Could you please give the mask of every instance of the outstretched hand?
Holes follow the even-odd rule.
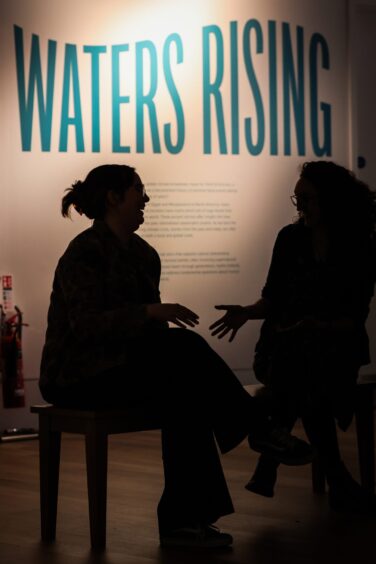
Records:
[[[199,316],[191,310],[179,304],[156,303],[147,305],[147,313],[150,318],[162,322],[170,322],[182,328],[186,328],[186,326],[195,327],[199,322]]]
[[[225,315],[213,323],[209,328],[211,331],[212,336],[216,336],[220,339],[227,335],[231,331],[229,342],[231,342],[235,337],[238,331],[248,320],[248,314],[244,307],[237,305],[219,305],[214,307],[217,309],[226,311]]]

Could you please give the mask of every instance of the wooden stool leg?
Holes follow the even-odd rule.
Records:
[[[374,433],[374,405],[373,388],[366,385],[359,385],[357,391],[357,402],[355,414],[356,429],[357,435],[359,464],[361,483],[368,491],[374,493],[375,485],[375,469],[374,450],[375,446]]]
[[[106,433],[92,425],[86,432],[86,456],[87,472],[88,492],[91,544],[92,548],[96,550],[101,550],[105,548],[106,542],[106,511],[107,489],[107,469],[108,447],[108,438]]]
[[[317,494],[324,494],[325,492],[326,480],[324,468],[322,462],[318,456],[315,457],[312,463],[312,482],[313,492]]]
[[[39,443],[40,465],[40,501],[41,523],[41,536],[43,541],[54,541],[56,534],[57,505],[58,497],[59,471],[60,457],[61,433],[57,432],[51,430],[50,419],[48,416],[39,415]]]

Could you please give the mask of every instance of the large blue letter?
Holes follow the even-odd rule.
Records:
[[[175,42],[176,46],[177,56],[177,63],[180,64],[183,60],[183,46],[181,38],[178,34],[172,34],[168,36],[164,45],[163,54],[163,63],[164,71],[167,87],[171,96],[176,114],[177,132],[177,140],[175,146],[171,139],[171,124],[169,123],[164,125],[164,135],[166,147],[169,152],[175,154],[180,152],[184,144],[185,134],[185,129],[184,114],[182,104],[172,76],[170,61],[170,45]]]
[[[75,45],[71,44],[66,44],[65,51],[62,103],[60,136],[59,147],[60,152],[67,152],[68,130],[69,125],[74,125],[76,133],[76,146],[77,152],[84,152],[84,145],[83,130],[81,106],[77,56],[77,50]],[[69,108],[71,83],[72,81],[73,99],[73,104],[74,112],[72,117],[69,117]]]
[[[211,154],[211,117],[210,106],[211,96],[213,96],[217,120],[220,153],[227,154],[227,148],[222,101],[222,97],[219,89],[223,79],[224,69],[224,55],[223,38],[219,27],[214,25],[203,27],[203,119],[204,141],[204,154]],[[216,67],[216,74],[213,82],[210,82],[210,37],[211,33],[215,37],[217,50]]]
[[[278,122],[277,99],[277,61],[276,38],[276,22],[272,20],[268,22],[269,38],[269,102],[270,124],[270,155],[278,155]]]
[[[123,44],[121,45],[114,45],[112,48],[112,138],[113,152],[120,153],[130,153],[130,146],[121,146],[120,117],[120,105],[122,104],[129,103],[129,96],[120,95],[120,83],[119,60],[119,56],[121,52],[129,51],[129,44]]]
[[[263,150],[265,135],[265,126],[264,113],[260,89],[256,78],[252,62],[250,42],[250,35],[253,28],[256,34],[256,53],[263,53],[263,42],[262,29],[260,23],[254,19],[250,19],[247,23],[244,29],[243,38],[243,51],[245,64],[248,78],[253,94],[256,111],[258,127],[258,134],[256,143],[253,143],[251,130],[252,122],[252,118],[245,118],[245,135],[248,151],[253,155],[257,155]]]
[[[326,41],[321,34],[315,33],[311,39],[309,56],[310,76],[311,120],[311,133],[313,150],[317,156],[331,156],[331,105],[320,101],[320,109],[323,115],[323,144],[320,146],[319,137],[318,114],[318,82],[317,69],[318,47],[321,46],[322,56],[322,67],[329,70],[329,49]]]
[[[56,57],[56,41],[48,40],[47,76],[46,101],[44,97],[40,55],[39,40],[37,35],[32,35],[31,55],[30,59],[29,82],[26,96],[23,42],[23,30],[17,26],[14,26],[14,33],[17,71],[17,79],[20,119],[22,147],[22,151],[30,151],[31,147],[34,101],[34,94],[35,88],[37,89],[41,145],[42,151],[50,151],[51,143],[51,132],[54,86],[54,80]]]
[[[289,23],[283,23],[283,97],[284,119],[284,151],[285,155],[291,155],[291,149],[290,110],[290,91],[291,89],[293,109],[295,120],[298,154],[305,155],[305,119],[304,110],[305,106],[304,101],[304,60],[303,37],[303,27],[297,26],[297,81],[295,74],[290,34]]]
[[[230,39],[231,47],[230,51],[231,55],[231,61],[230,65],[231,71],[231,120],[232,142],[232,154],[239,154],[239,89],[238,66],[238,24],[235,20],[230,23]]]
[[[144,153],[144,106],[148,108],[153,151],[155,153],[161,153],[156,111],[155,104],[153,100],[157,90],[158,81],[157,64],[157,53],[154,44],[150,41],[144,41],[136,43],[136,148],[137,152]],[[150,83],[149,92],[145,94],[143,85],[144,83],[144,51],[149,52],[150,72]]]
[[[91,53],[91,58],[92,66],[91,64],[92,84],[92,152],[100,152],[100,105],[99,101],[100,99],[99,92],[100,88],[99,73],[99,55],[106,52],[106,46],[84,46],[84,53]]]

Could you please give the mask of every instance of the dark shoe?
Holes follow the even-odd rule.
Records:
[[[269,483],[265,480],[252,477],[245,486],[245,489],[253,493],[259,494],[259,495],[270,498],[274,497],[274,483]]]
[[[277,477],[277,463],[273,460],[267,459],[261,456],[256,467],[254,474],[245,486],[247,490],[260,495],[271,498],[274,496],[274,488]]]
[[[333,476],[328,480],[329,484],[328,499],[329,505],[332,510],[342,513],[348,513],[366,515],[376,515],[376,496],[366,490],[357,482],[353,478],[344,465],[337,476]]]
[[[233,541],[232,535],[225,533],[221,533],[218,528],[212,525],[208,525],[201,527],[190,527],[180,528],[163,535],[160,539],[160,543],[161,547],[192,548],[202,549],[209,548],[221,548],[230,546]]]
[[[257,434],[253,433],[248,438],[249,446],[254,450],[263,454],[283,464],[293,466],[311,463],[316,454],[315,450],[307,442],[292,435],[283,428],[276,428],[271,425]]]

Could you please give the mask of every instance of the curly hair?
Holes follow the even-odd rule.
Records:
[[[314,186],[317,192],[320,208],[324,221],[331,230],[342,236],[346,233],[351,237],[363,239],[375,238],[376,224],[376,193],[365,183],[357,178],[353,172],[331,161],[310,161],[303,164],[300,171],[300,178],[307,180]]]
[[[125,165],[107,164],[96,167],[90,171],[84,181],[75,181],[72,186],[66,189],[67,194],[62,198],[61,211],[63,217],[69,217],[71,205],[80,215],[84,214],[90,219],[103,219],[107,208],[106,200],[108,191],[112,190],[121,195],[131,186],[134,180],[135,168]]]

